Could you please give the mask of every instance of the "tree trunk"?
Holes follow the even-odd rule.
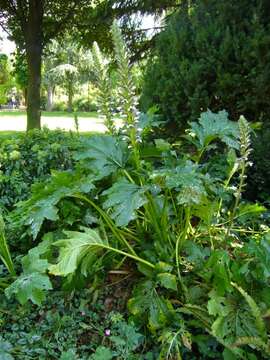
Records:
[[[69,81],[68,88],[68,112],[72,112],[73,108],[73,86],[71,82],[72,81]]]
[[[41,114],[40,109],[40,96],[41,74],[42,48],[42,32],[43,10],[43,0],[29,0],[29,12],[27,21],[25,37],[26,43],[26,52],[28,71],[27,105],[27,130],[41,127],[41,123],[40,118]]]
[[[47,106],[46,110],[48,111],[52,111],[53,105],[53,104],[54,88],[52,86],[48,85],[47,96]]]
[[[24,104],[23,105],[27,107],[27,88],[24,88],[23,90]]]

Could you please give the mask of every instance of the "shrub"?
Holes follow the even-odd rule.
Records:
[[[251,155],[251,160],[253,164],[248,173],[248,185],[246,195],[250,200],[258,200],[264,203],[269,206],[270,204],[270,141],[269,143],[270,135],[270,128],[268,124],[265,124],[262,128],[253,135],[253,151]]]
[[[92,100],[88,100],[87,98],[81,98],[74,100],[74,109],[76,109],[76,111],[96,112],[97,111],[97,107],[96,103]]]
[[[158,37],[155,50],[148,64],[141,103],[144,109],[156,104],[160,107],[160,111],[173,128],[185,128],[188,121],[198,118],[201,111],[205,111],[209,108],[213,111],[218,111],[225,108],[229,113],[231,119],[237,119],[242,113],[250,121],[267,121],[270,113],[270,66],[269,5],[267,1],[231,0],[224,1],[214,0],[207,1],[194,1],[188,12],[184,9],[171,17],[165,29]]]
[[[54,103],[53,106],[52,111],[67,111],[67,106],[66,102],[62,101],[58,101]]]
[[[26,133],[19,134],[10,138],[4,137],[0,147],[0,205],[11,209],[15,203],[28,197],[31,185],[37,180],[41,181],[46,179],[50,174],[52,170],[63,170],[73,168],[73,161],[72,154],[78,143],[78,137],[71,133],[66,133],[59,131],[50,131],[47,129],[40,130],[36,130]]]

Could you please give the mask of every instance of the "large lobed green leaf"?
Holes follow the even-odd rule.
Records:
[[[47,219],[53,221],[58,220],[58,210],[57,205],[61,199],[79,193],[88,193],[94,188],[92,176],[85,176],[79,172],[73,172],[68,171],[64,172],[53,172],[50,180],[44,183],[35,184],[32,189],[32,197],[26,201],[19,203],[13,219],[17,225],[25,225],[30,226],[31,233],[34,239],[37,237],[43,223]]]
[[[36,272],[28,274],[23,274],[5,290],[5,293],[9,299],[14,293],[21,304],[25,304],[30,299],[35,305],[41,305],[42,301],[45,299],[45,295],[44,291],[52,289],[52,285],[47,275]]]
[[[190,125],[191,128],[188,133],[190,138],[195,140],[193,141],[200,150],[206,147],[214,140],[220,140],[230,147],[238,149],[239,145],[238,140],[239,134],[238,123],[228,120],[228,114],[225,110],[214,113],[209,110],[203,113],[202,113],[199,119],[199,122],[191,122]]]
[[[245,337],[249,336],[254,337],[258,336],[258,333],[254,319],[251,313],[245,304],[235,297],[223,297],[219,296],[215,291],[211,291],[209,295],[210,299],[207,306],[209,314],[213,316],[214,320],[211,327],[213,335],[218,338],[222,339],[228,344],[233,344],[237,338]]]
[[[82,149],[75,156],[75,160],[87,160],[88,167],[92,169],[93,171],[97,171],[99,176],[103,177],[111,174],[120,169],[124,168],[128,157],[127,147],[126,143],[125,143],[118,138],[112,136],[96,135],[98,136],[93,136],[85,141]]]
[[[87,228],[83,228],[83,232],[75,231],[64,231],[68,238],[59,240],[53,244],[59,248],[59,256],[57,264],[50,266],[49,271],[54,275],[66,276],[75,272],[79,265],[81,264],[82,268],[87,269],[87,263],[91,263],[97,252],[103,249],[110,249],[109,245],[107,241],[101,238],[97,231],[92,229]]]
[[[172,306],[170,302],[165,299],[161,296],[159,296],[156,290],[156,284],[150,280],[146,280],[139,284],[135,289],[133,293],[133,297],[129,299],[128,304],[128,308],[132,315],[136,317],[143,318],[143,322],[148,322],[148,326],[150,330],[155,331],[165,326],[168,320],[168,316],[172,310]]]
[[[107,196],[107,200],[103,204],[103,208],[106,209],[112,208],[113,212],[109,215],[116,221],[116,226],[124,226],[128,225],[130,221],[136,219],[136,210],[143,206],[147,201],[145,194],[147,187],[140,186],[129,182],[125,179],[120,179],[110,188],[102,193],[102,194]]]
[[[25,304],[30,299],[34,304],[41,305],[42,301],[44,300],[46,295],[46,291],[52,289],[52,285],[49,278],[46,274],[49,266],[48,260],[41,257],[47,255],[50,250],[50,247],[53,241],[53,236],[49,233],[44,236],[44,237],[42,242],[37,246],[31,249],[26,256],[23,257],[21,261],[22,263],[23,272],[5,291],[7,297],[15,296],[21,304]]]
[[[201,173],[198,165],[193,163],[189,160],[183,162],[174,169],[167,169],[156,172],[155,175],[164,177],[166,185],[169,189],[174,189],[178,193],[177,200],[179,204],[199,204],[202,200],[207,194],[204,184],[204,179],[207,177]]]

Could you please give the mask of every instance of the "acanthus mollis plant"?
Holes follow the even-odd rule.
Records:
[[[131,100],[125,111],[131,116],[126,120],[128,139],[127,143],[120,134],[94,136],[86,140],[76,155],[77,169],[71,173],[55,173],[50,182],[35,187],[32,198],[18,206],[14,219],[22,226],[28,227],[36,240],[47,222],[56,224],[60,221],[62,200],[68,198],[80,206],[88,206],[95,221],[87,226],[79,219],[71,224],[67,230],[48,235],[22,259],[25,273],[7,289],[7,296],[15,294],[21,302],[31,299],[38,304],[42,299],[42,289],[50,289],[52,284],[44,279],[49,275],[61,276],[71,283],[74,279],[91,278],[102,266],[119,268],[125,261],[130,268],[134,262],[141,277],[127,305],[134,322],[148,330],[160,345],[160,359],[228,358],[253,359],[269,356],[269,344],[265,322],[270,304],[269,295],[269,283],[270,265],[268,228],[260,229],[254,228],[253,223],[265,209],[257,204],[244,204],[239,195],[242,191],[249,152],[248,136],[249,132],[248,124],[242,119],[237,123],[230,121],[225,110],[216,114],[209,111],[202,114],[198,122],[192,122],[185,138],[191,148],[190,153],[183,153],[180,144],[173,144],[157,139],[149,157],[142,152],[143,143],[135,142],[136,132],[136,117]],[[125,63],[123,79],[128,75],[128,59],[118,38],[118,32],[114,37],[120,46],[117,62],[124,58]],[[35,279],[42,279],[38,288],[38,281],[31,282],[31,268]],[[58,258],[53,256],[58,249]],[[23,283],[28,285],[25,291]]]
[[[95,41],[92,48],[92,67],[95,78],[98,91],[98,99],[99,111],[104,117],[105,121],[104,122],[110,134],[116,134],[116,128],[114,122],[114,100],[112,83],[110,75],[109,61],[103,56],[97,43]]]
[[[139,144],[141,141],[140,115],[138,108],[138,97],[136,94],[136,88],[132,72],[132,66],[130,62],[127,49],[120,30],[115,20],[111,30],[114,47],[114,57],[116,65],[116,89],[113,91],[110,69],[110,63],[101,52],[97,43],[94,43],[92,51],[93,65],[93,69],[96,79],[99,94],[98,98],[99,110],[105,118],[105,124],[110,134],[115,135],[117,134],[115,123],[117,116],[121,118],[122,124],[120,131],[124,140],[129,143],[129,147],[133,154],[134,161],[137,167],[139,167]]]
[[[137,167],[140,168],[139,159],[140,156],[139,151],[139,144],[141,141],[141,132],[142,130],[139,126],[140,113],[138,109],[138,96],[136,96],[136,88],[132,73],[132,69],[127,49],[120,30],[116,21],[114,21],[111,32],[114,46],[114,53],[117,66],[118,86],[119,108],[124,123],[124,127],[122,131],[126,134],[126,140],[130,142],[130,146],[134,153],[134,160]]]

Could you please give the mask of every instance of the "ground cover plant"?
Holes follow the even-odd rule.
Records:
[[[115,298],[113,304],[114,311],[110,311],[112,294],[116,289],[107,283],[103,288],[102,293],[96,296],[97,291],[90,289],[77,291],[72,294],[61,291],[54,291],[43,305],[34,311],[31,303],[22,307],[15,302],[8,301],[2,294],[1,299],[1,318],[0,356],[4,359],[88,359],[92,360],[109,359],[123,354],[125,358],[136,359],[142,359],[143,354],[149,359],[154,359],[148,354],[146,338],[140,333],[134,324],[129,324],[124,320],[123,313],[125,313],[122,297]],[[127,288],[126,282],[116,285],[120,295],[124,296]]]
[[[108,133],[87,138],[80,142],[74,156],[74,168],[66,171],[55,171],[50,178],[32,186],[32,196],[20,203],[6,218],[7,228],[15,230],[28,253],[13,260],[17,278],[7,265],[0,280],[9,301],[16,299],[23,306],[43,306],[55,289],[63,288],[71,297],[76,289],[89,289],[93,292],[104,283],[104,274],[112,272],[120,276],[132,276],[132,289],[127,302],[127,318],[113,316],[113,329],[118,338],[108,330],[105,334],[111,340],[92,347],[90,338],[86,350],[78,349],[78,358],[101,359],[268,359],[270,354],[269,319],[270,233],[262,215],[267,211],[261,204],[244,201],[242,197],[246,184],[246,174],[251,165],[250,126],[243,116],[236,122],[230,121],[226,111],[202,113],[197,121],[190,122],[186,134],[173,142],[157,139],[149,142],[147,136],[158,123],[152,110],[145,114],[139,113],[127,51],[118,28],[114,25],[112,32],[118,69],[118,106],[125,126],[117,131],[112,123],[111,101],[107,75],[107,66],[97,45],[92,49],[99,80],[99,105],[103,110]],[[13,350],[14,340],[3,332],[2,352],[11,357],[19,358]],[[75,344],[63,347],[64,354],[54,353],[48,355],[74,359],[77,355],[73,352]],[[1,254],[5,264],[11,260],[3,228]],[[131,332],[132,344],[127,348],[128,341],[121,334]],[[9,325],[4,325],[5,332]]]

